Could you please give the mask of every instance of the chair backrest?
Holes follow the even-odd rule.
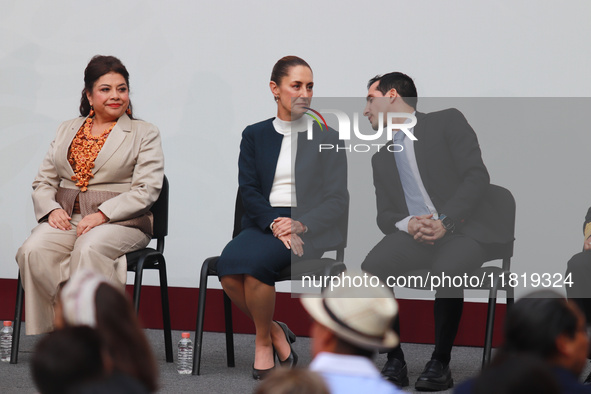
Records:
[[[344,252],[347,245],[348,235],[349,207],[347,203],[347,209],[343,215],[340,219],[338,224],[339,230],[343,239],[343,241],[338,245],[335,248],[337,254],[335,260],[343,262],[344,260]]]
[[[339,262],[344,260],[344,250],[347,244],[348,226],[348,220],[349,216],[348,207],[345,213],[340,219],[338,224],[339,230],[344,241],[330,250],[335,250],[337,254],[336,258]],[[245,213],[245,210],[241,196],[240,189],[238,189],[237,194],[235,205],[234,224],[233,232],[232,237],[236,237],[242,229],[241,222],[242,224],[242,218]]]
[[[505,188],[494,184],[490,184],[485,198],[494,209],[496,219],[495,222],[502,226],[498,230],[503,231],[511,241],[504,243],[495,243],[486,245],[488,260],[501,259],[507,260],[513,255],[515,227],[516,205],[515,200],[511,192]],[[508,264],[506,268],[504,263],[504,268],[509,269]]]
[[[168,234],[168,224],[169,202],[169,183],[166,174],[163,179],[162,189],[158,198],[150,209],[153,215],[154,222],[153,227],[153,239],[163,240]]]

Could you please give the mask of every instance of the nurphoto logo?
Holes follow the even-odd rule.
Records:
[[[306,109],[313,112],[314,114],[305,113],[311,118],[308,120],[307,137],[308,141],[313,139],[313,128],[314,120],[323,131],[325,126],[328,130],[328,126],[323,114],[330,114],[336,116],[338,124],[339,139],[343,141],[351,141],[352,137],[361,141],[375,141],[383,137],[384,131],[384,113],[379,113],[378,118],[378,129],[373,131],[369,134],[362,133],[359,126],[359,112],[353,112],[353,122],[351,122],[349,115],[343,111],[334,109],[323,109],[319,111],[306,107]],[[393,112],[388,112],[385,114],[386,124],[386,141],[392,141],[394,133],[400,130],[412,141],[416,141],[417,139],[410,130],[416,125],[417,121],[416,117],[413,113]],[[319,144],[319,152],[327,150],[331,150],[335,151],[344,150],[351,152],[368,152],[374,149],[378,151],[387,144],[383,143],[358,143],[341,146],[330,144]],[[391,144],[386,147],[391,152],[399,152],[404,149],[402,145],[398,144]],[[323,121],[322,125],[318,117]]]

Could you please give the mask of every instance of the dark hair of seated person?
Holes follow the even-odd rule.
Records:
[[[484,369],[480,375],[474,380],[474,384],[471,393],[474,394],[522,394],[526,393],[547,394],[561,394],[561,389],[548,363],[535,356],[527,354],[511,354],[500,351],[495,357],[491,365]]]
[[[124,294],[108,284],[102,284],[97,288],[96,297],[96,327],[113,362],[114,371],[135,378],[145,385],[150,392],[155,392],[158,388],[158,369],[149,343],[143,331],[131,304]]]
[[[79,110],[82,117],[88,116],[92,107],[87,97],[87,93],[92,93],[93,91],[94,85],[102,76],[112,72],[119,74],[124,78],[128,88],[130,87],[129,76],[129,72],[123,64],[120,59],[113,56],[109,56],[95,55],[88,64],[84,72],[84,89],[82,90]],[[129,102],[129,111],[128,116],[133,119],[132,112],[132,104],[130,99]]]
[[[41,394],[59,394],[71,392],[72,388],[81,384],[102,379],[106,375],[103,356],[103,349],[100,337],[95,330],[87,326],[66,327],[66,328],[52,332],[40,340],[35,349],[32,359],[32,373],[34,381]]]
[[[547,291],[540,291],[518,301],[508,310],[504,326],[505,342],[502,348],[508,353],[525,352],[538,356],[547,360],[556,355],[557,351],[556,339],[561,335],[565,335],[570,338],[575,337],[579,323],[577,313],[574,306],[565,299],[560,297],[555,293]]]

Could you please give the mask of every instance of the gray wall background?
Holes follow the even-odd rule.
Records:
[[[0,10],[0,277],[16,278],[15,252],[35,224],[29,187],[59,123],[76,116],[85,65],[94,54],[111,54],[121,58],[130,72],[132,97],[137,116],[157,125],[161,130],[171,191],[170,232],[166,248],[170,286],[196,287],[202,259],[219,253],[230,237],[237,180],[237,162],[240,134],[244,126],[275,115],[275,106],[267,84],[274,61],[287,54],[295,54],[307,59],[314,71],[316,97],[364,97],[366,80],[379,73],[400,70],[414,77],[421,97],[565,98],[591,96],[590,2],[513,1],[477,2],[462,0],[417,2],[382,0],[369,2],[316,0],[295,2],[261,1],[111,1],[98,2],[23,0],[1,0]],[[509,109],[518,115],[521,104],[530,116],[540,117],[531,125],[551,125],[542,131],[537,126],[515,128],[503,123],[503,114],[493,115],[499,123],[474,124],[492,180],[512,190],[518,202],[517,239],[514,261],[515,271],[548,270],[563,272],[569,256],[582,249],[581,223],[591,201],[587,153],[591,144],[587,122],[581,119],[576,123],[566,121],[564,112],[532,111],[532,100],[506,100]],[[351,254],[346,263],[356,265],[361,257]],[[576,105],[589,109],[589,100],[578,100]],[[148,275],[145,283],[157,284],[156,277]],[[375,207],[370,206],[366,214],[375,216]],[[469,108],[461,108],[471,122]]]

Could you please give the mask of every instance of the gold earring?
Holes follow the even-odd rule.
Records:
[[[95,114],[95,112],[92,105],[91,104],[90,110],[88,116],[89,117],[93,117]]]

